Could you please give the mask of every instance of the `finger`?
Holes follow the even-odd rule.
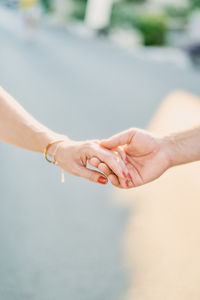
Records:
[[[120,145],[117,149],[117,150],[120,155],[120,156],[126,165],[128,162],[128,160],[126,152],[125,152],[123,147],[121,146]]]
[[[101,173],[94,170],[91,170],[84,167],[81,167],[80,169],[79,176],[80,176],[93,182],[99,183],[100,184],[104,184],[104,185],[108,183],[108,179]]]
[[[113,173],[111,169],[104,163],[101,162],[98,166],[98,169],[107,176],[108,176]]]
[[[92,157],[92,158],[88,160],[89,164],[94,167],[97,168],[98,168],[98,167],[101,162],[97,157]]]
[[[129,172],[131,176],[133,184],[134,188],[135,187],[139,186],[143,184],[143,181],[139,173],[136,168],[131,165],[128,166],[130,166],[129,168]]]
[[[116,175],[112,174],[111,173],[108,177],[112,184],[113,185],[117,187],[120,187],[120,183]]]
[[[123,188],[128,188],[129,186],[129,182],[127,182],[127,179],[121,179],[119,180],[115,174],[113,174],[112,170],[104,163],[101,162],[98,158],[94,157],[90,159],[89,162],[90,165],[97,168],[107,176],[108,176],[112,184],[115,186]]]
[[[132,178],[131,176],[129,168],[130,170],[130,164],[126,162],[128,161],[126,153],[120,148],[122,147],[118,147],[119,153],[119,154],[122,158],[122,160],[120,160],[120,163],[122,166],[123,169],[125,164],[127,170],[126,177],[126,181],[124,182],[123,180],[123,182],[126,186],[126,188],[134,187],[133,186]],[[121,179],[120,182],[122,184]],[[123,187],[124,185],[123,183]]]
[[[103,148],[95,144],[93,144],[92,147],[86,148],[86,153],[85,155],[89,157],[90,160],[93,157],[98,157],[98,159],[106,164],[112,171],[112,172],[120,178],[125,178],[128,172],[125,164],[122,165],[124,166],[123,169],[120,163],[119,164],[120,160],[123,162],[119,155],[116,154],[116,152]]]
[[[129,186],[129,181],[130,180],[126,179],[119,178],[120,187],[124,189],[127,189]]]
[[[129,144],[131,141],[135,133],[135,131],[134,129],[130,129],[120,133],[113,136],[108,139],[102,140],[100,143],[100,145],[106,148],[111,149],[115,148],[121,145]]]
[[[104,163],[101,162],[98,158],[94,157],[90,159],[89,162],[90,165],[97,168],[107,176],[109,176],[108,177],[113,185],[117,187],[126,188],[128,188],[130,185],[127,179],[121,179],[119,180],[115,174],[113,174],[112,170]]]
[[[98,169],[102,172],[107,176],[111,175],[111,178],[112,180],[116,185],[121,187],[122,188],[128,188],[129,186],[129,179],[125,179],[121,178],[118,179],[116,175],[114,174],[113,173],[107,165],[103,163],[100,163],[98,167]]]
[[[88,161],[90,165],[96,168],[97,168],[107,176],[111,174],[112,172],[112,171],[105,163],[101,162],[98,158],[94,157],[92,158]]]
[[[98,152],[98,156],[100,159],[102,161],[111,169],[114,174],[115,174],[120,178],[124,178],[126,177],[127,169],[124,163],[124,170],[122,167],[120,163],[120,158],[118,157],[116,157],[116,153],[109,151],[105,149],[100,149],[103,150]]]
[[[139,175],[137,170],[136,169],[132,164],[128,163],[127,165],[129,172],[130,176],[132,180],[131,179],[132,187],[130,183],[129,186],[131,188],[136,187],[140,185],[141,185],[141,179]]]
[[[127,156],[122,147],[118,147],[118,152],[121,157],[123,160],[119,162],[122,164],[126,164],[127,172],[126,180],[123,180],[119,179],[120,184],[122,188],[129,188],[133,187],[133,184],[131,175],[128,167],[130,167],[130,164],[127,163]],[[123,165],[122,166],[123,168]]]
[[[126,186],[127,184],[129,188],[134,186],[130,172],[130,166],[128,158],[124,150],[123,151],[123,147],[119,146],[118,148],[118,152],[123,160],[124,164],[125,163],[128,170],[127,179],[128,177],[128,185],[126,182]]]
[[[108,176],[108,177],[112,184],[113,185],[117,187],[121,186],[120,185],[118,178],[107,165],[101,162],[98,158],[94,157],[90,159],[89,162],[90,165],[97,168],[107,176]]]

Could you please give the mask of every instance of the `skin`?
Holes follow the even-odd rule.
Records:
[[[35,119],[12,97],[4,90],[0,86],[0,140],[25,149],[42,153],[46,146],[53,141],[62,139],[63,141],[59,143],[56,155],[57,165],[67,172],[74,175],[82,177],[94,182],[104,184],[108,183],[107,176],[114,185],[121,188],[127,188],[136,187],[145,184],[154,180],[161,176],[166,170],[174,166],[200,160],[200,127],[190,129],[186,131],[172,134],[166,137],[159,137],[141,129],[133,128],[118,134],[104,141],[73,141],[66,136],[52,131],[40,123]],[[49,149],[48,154],[52,157],[57,145],[53,144]],[[100,172],[87,168],[88,161],[91,166],[98,168]]]
[[[104,163],[114,175],[115,180],[120,183],[121,187],[126,188],[128,184],[127,182],[128,170],[126,165],[118,152],[101,147],[96,141],[73,141],[66,136],[52,131],[40,123],[35,119],[11,96],[2,88],[0,86],[0,140],[18,147],[37,152],[42,153],[47,145],[53,141],[60,140],[65,140],[59,143],[56,156],[57,165],[67,172],[74,175],[79,176],[94,182],[102,184],[106,184],[108,181],[107,177],[99,171],[89,169],[87,166],[87,162],[93,157],[97,157],[98,160]],[[49,148],[48,155],[52,157],[55,150],[56,143]]]
[[[159,137],[152,134],[150,132],[135,128],[130,129],[115,135],[108,139],[100,142],[100,145],[105,148],[112,150],[117,150],[120,155],[126,164],[134,187],[140,186],[150,182],[158,178],[168,169],[175,166],[200,160],[200,127],[196,127],[182,132],[174,133],[168,136]],[[121,184],[113,174],[112,170],[97,158],[91,158],[90,164],[103,171],[115,186],[121,187]]]

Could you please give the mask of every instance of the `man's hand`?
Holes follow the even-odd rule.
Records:
[[[112,150],[117,150],[120,154],[123,159],[126,163],[129,172],[133,183],[133,187],[136,187],[152,181],[161,176],[170,166],[170,161],[168,153],[167,140],[154,136],[150,133],[146,131],[134,128],[123,132],[116,135],[106,140],[101,141],[100,144],[103,147]],[[114,176],[106,166],[99,161],[94,159],[90,159],[90,164],[104,171],[111,181],[115,186],[120,186],[116,180],[114,182]]]

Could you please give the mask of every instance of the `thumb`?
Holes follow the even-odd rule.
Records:
[[[130,144],[133,137],[135,133],[135,130],[133,129],[129,129],[113,136],[108,139],[102,140],[100,143],[100,145],[104,147],[109,149],[113,149],[119,146],[125,145],[126,144]]]
[[[80,176],[84,178],[89,180],[90,181],[95,182],[100,184],[104,184],[104,185],[108,183],[108,181],[107,177],[106,177],[101,173],[94,170],[89,169],[85,167],[81,167],[81,169],[79,173],[79,177]]]

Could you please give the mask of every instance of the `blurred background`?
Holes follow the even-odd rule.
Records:
[[[72,139],[81,140],[106,137],[130,127],[146,127],[165,96],[175,90],[185,90],[200,96],[200,0],[123,0],[119,1],[103,0],[0,0],[0,84],[10,93],[32,114],[40,121],[55,131],[67,134]],[[60,171],[45,162],[42,156],[24,151],[1,143],[0,193],[0,295],[3,300],[20,299],[49,300],[62,299],[85,300],[111,300],[124,299],[130,282],[128,265],[124,248],[124,233],[129,217],[129,208],[121,204],[117,190],[113,190],[108,184],[107,188],[67,175],[65,185],[60,184]]]

